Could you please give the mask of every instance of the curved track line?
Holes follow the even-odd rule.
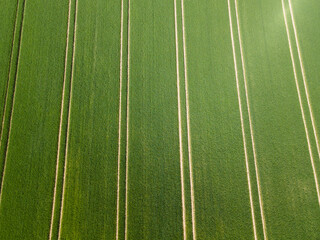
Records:
[[[56,163],[56,169],[55,180],[54,191],[52,209],[51,221],[50,225],[49,240],[53,239],[52,238],[53,230],[53,224],[55,213],[56,198],[57,186],[58,178],[58,174],[60,159],[60,153],[61,139],[62,125],[64,108],[65,90],[66,81],[67,69],[67,61],[68,57],[69,41],[70,24],[71,6],[71,0],[69,0],[68,20],[67,29],[67,35],[66,44],[65,57],[64,76],[63,83],[62,98],[61,103],[60,122],[58,140],[57,156]]]
[[[242,43],[241,33],[240,28],[239,17],[238,13],[237,0],[235,0],[236,19],[237,21],[238,36],[240,48],[241,61],[243,72],[244,83],[246,99],[247,108],[249,121],[250,133],[252,142],[252,146],[254,159],[255,170],[257,182],[258,193],[259,201],[260,211],[262,222],[263,231],[264,239],[267,240],[267,236],[266,225],[263,208],[263,203],[260,182],[257,159],[255,146],[253,129],[251,117],[250,104],[248,94],[247,81],[246,77],[246,73]]]
[[[190,123],[190,117],[189,98],[188,85],[187,64],[187,60],[186,43],[185,28],[184,7],[184,0],[181,0],[182,22],[183,45],[184,65],[185,88],[186,100],[186,107],[187,123],[188,151],[190,182],[191,203],[192,217],[192,224],[193,240],[196,240],[196,228],[195,209],[195,205],[194,188],[193,177],[192,156],[191,136]]]
[[[178,109],[178,113],[179,133],[179,142],[180,164],[181,184],[182,205],[182,212],[183,228],[183,232],[184,240],[188,239],[187,238],[186,227],[186,215],[185,205],[184,184],[184,175],[183,158],[183,154],[182,133],[182,129],[181,114],[181,110],[180,89],[180,84],[179,63],[179,51],[178,42],[177,11],[177,7],[176,0],[174,0],[174,5],[175,35],[176,55],[176,65],[177,85],[177,89]]]
[[[316,130],[315,122],[314,120],[313,113],[310,101],[306,78],[305,72],[303,64],[302,57],[300,49],[300,45],[298,39],[296,27],[291,4],[291,0],[289,0],[289,7],[292,23],[294,32],[295,40],[297,48],[300,65],[301,69],[304,86],[305,92],[306,94],[309,111],[310,116],[313,130],[315,138],[317,150],[319,158],[320,160],[320,150],[318,138]]]
[[[73,83],[74,71],[75,54],[76,48],[76,40],[77,26],[78,0],[76,0],[75,7],[75,18],[74,23],[75,21],[74,30],[73,42],[72,61],[72,65],[70,85],[70,97],[68,109],[67,131],[66,147],[65,152],[65,159],[63,181],[62,197],[61,201],[60,218],[59,222],[58,239],[59,240],[61,239],[61,230],[63,217],[64,203],[64,199],[66,184],[67,167],[69,138],[70,136],[70,118],[71,116],[72,98]]]
[[[301,112],[304,126],[307,140],[309,153],[315,182],[318,200],[319,205],[320,207],[320,194],[317,176],[315,168],[311,145],[307,126],[303,107],[301,98],[300,89],[298,83],[296,69],[292,48],[287,20],[285,8],[284,4],[284,0],[282,0],[282,6],[285,24],[288,41],[290,53],[293,69],[296,86],[298,95]]]
[[[244,123],[242,109],[240,91],[238,75],[237,63],[236,56],[234,40],[232,22],[231,11],[230,4],[230,0],[228,0],[228,5],[229,21],[231,37],[234,64],[235,74],[237,89],[238,100],[240,116],[241,126],[242,130],[242,134],[244,149],[245,158],[246,166],[247,180],[248,182],[249,196],[251,211],[253,227],[254,235],[254,239],[257,240],[257,235],[255,218],[253,201],[252,196],[252,190],[251,186],[250,173],[248,159],[247,148],[246,143],[246,139],[244,127]]]

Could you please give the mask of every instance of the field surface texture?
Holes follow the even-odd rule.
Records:
[[[0,240],[7,240],[192,240],[320,240],[320,1],[316,0],[120,0],[0,0]]]

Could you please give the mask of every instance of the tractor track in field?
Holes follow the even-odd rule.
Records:
[[[123,3],[124,5],[124,0],[121,0],[121,15],[120,44],[120,67],[119,72],[120,70],[119,77],[119,118],[118,129],[118,143],[117,174],[117,197],[116,218],[116,240],[120,239],[119,238],[119,229],[120,201],[120,173],[121,153],[121,138],[122,108],[122,84],[123,58],[123,26],[124,8]]]
[[[184,72],[185,86],[186,108],[187,130],[188,153],[189,167],[190,188],[191,202],[191,206],[192,226],[193,240],[196,240],[196,220],[195,213],[196,215],[195,204],[194,188],[193,175],[192,152],[191,136],[190,121],[190,115],[189,98],[188,79],[187,62],[186,35],[185,26],[184,5],[184,0],[181,0],[182,25],[183,47]]]
[[[52,209],[50,227],[49,236],[49,240],[51,240],[52,239],[54,220],[55,215],[56,199],[57,188],[59,171],[60,161],[60,155],[61,139],[63,122],[63,118],[65,99],[66,79],[67,78],[68,58],[69,46],[69,42],[70,28],[72,0],[69,0],[68,17],[67,22],[68,20],[67,29],[66,48],[65,52],[65,56],[64,77],[63,82],[62,97],[61,102],[60,121],[59,128],[58,141],[57,154],[56,163],[55,176],[55,180],[53,198]],[[70,101],[70,95],[68,100]]]
[[[7,84],[5,95],[5,101],[3,111],[1,126],[0,139],[0,147],[1,149],[2,142],[2,138],[4,127],[5,119],[5,115],[7,107],[7,104],[9,96],[9,88],[10,78],[12,66],[13,57],[14,53],[14,44],[16,35],[15,33],[16,31],[19,11],[19,3],[17,2],[16,12],[14,29],[13,30],[13,35],[11,47],[11,51],[9,63],[9,68]],[[19,44],[20,46],[20,43]]]
[[[129,177],[129,131],[130,121],[129,123],[130,117],[130,0],[128,0],[128,22],[127,29],[128,33],[127,38],[128,41],[127,46],[127,98],[126,119],[126,159],[125,186],[125,240],[127,240],[128,236],[128,191],[129,183],[128,185]]]
[[[3,146],[2,145],[2,140],[5,121],[6,118],[5,115],[8,97],[9,95],[7,90],[6,96],[5,111],[3,117],[1,131],[0,146],[0,150],[2,150],[2,147],[5,147],[3,161],[3,167],[1,175],[0,197],[0,204],[1,206],[3,188],[7,159],[7,153],[9,148],[9,144],[10,136],[12,125],[12,118],[14,110],[15,96],[16,88],[17,84],[18,72],[20,55],[21,45],[21,41],[23,33],[23,26],[25,11],[26,0],[24,0],[22,6],[22,12],[20,30],[19,37],[17,45],[17,64],[16,69],[14,75],[14,79],[12,97],[12,104],[8,118],[9,118],[8,134],[7,137],[4,141],[5,146]],[[11,66],[13,65],[10,64],[9,78],[8,83],[8,87],[10,83],[10,76]],[[18,3],[17,9],[18,9],[19,3],[18,1],[17,5]],[[17,19],[16,17],[16,21],[15,25],[17,23]],[[17,12],[18,15],[18,10]],[[15,35],[14,38],[15,40]]]
[[[180,88],[179,57],[179,43],[178,38],[177,7],[177,2],[178,1],[174,0],[174,10],[175,32],[175,42],[176,52],[175,50],[176,56],[176,64],[177,92],[178,115],[178,119],[179,147],[180,169],[181,184],[181,188],[182,208],[182,215],[183,235],[183,239],[185,240],[187,239],[186,222],[186,211],[185,207],[184,178],[183,154],[182,132],[181,107],[181,97]]]
[[[306,120],[305,114],[302,102],[301,94],[297,76],[296,67],[293,54],[292,45],[290,38],[290,34],[287,20],[286,11],[284,4],[284,0],[282,0],[282,7],[285,24],[288,41],[289,48],[292,65],[294,76],[297,91],[301,113],[305,131],[308,147],[309,154],[312,167],[317,194],[318,201],[319,207],[320,205],[320,192],[319,187],[315,165],[313,157],[312,149],[307,125]]]
[[[245,89],[246,101],[248,116],[250,133],[251,137],[252,146],[254,162],[256,178],[257,183],[258,195],[260,211],[262,221],[262,225],[264,238],[266,240],[268,239],[267,235],[265,218],[264,213],[263,206],[263,202],[261,190],[260,180],[258,166],[256,150],[255,145],[253,127],[251,115],[250,104],[248,92],[247,81],[245,65],[241,34],[239,19],[238,8],[237,0],[233,0],[235,1],[236,22],[237,22],[238,37],[240,49],[241,62],[243,73],[244,87]]]
[[[298,54],[299,60],[302,76],[304,88],[307,100],[308,107],[312,125],[314,135],[316,144],[316,146],[319,158],[320,160],[320,151],[319,142],[316,129],[314,117],[313,112],[311,105],[309,94],[309,92],[307,84],[305,71],[303,62],[302,57],[301,51],[300,50],[300,46],[297,33],[296,26],[293,13],[291,2],[291,0],[288,0],[291,19],[292,24],[294,32],[295,40],[296,45]]]
[[[233,57],[235,74],[237,90],[237,94],[239,107],[240,119],[242,132],[242,136],[244,149],[246,168],[247,177],[249,193],[250,206],[251,210],[252,222],[253,226],[254,238],[256,240],[258,239],[257,235],[256,224],[253,201],[250,174],[249,163],[247,149],[246,137],[244,127],[244,122],[242,108],[239,83],[238,70],[237,66],[236,53],[234,40],[232,22],[231,9],[230,4],[230,0],[228,0],[228,4],[229,22],[231,39],[232,45]]]
[[[72,59],[71,70],[70,89],[68,110],[67,127],[67,131],[65,155],[65,159],[63,171],[63,176],[62,195],[61,200],[60,217],[59,222],[58,239],[60,240],[61,238],[61,233],[63,216],[64,204],[65,203],[64,198],[66,186],[66,182],[68,157],[68,146],[70,134],[70,121],[71,115],[72,99],[73,81],[74,71],[75,55],[76,47],[77,25],[78,5],[78,0],[76,0],[75,5],[74,29],[73,42]]]

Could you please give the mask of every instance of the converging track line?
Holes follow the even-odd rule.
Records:
[[[306,94],[309,111],[310,116],[313,130],[314,135],[316,143],[317,150],[319,159],[320,159],[320,150],[318,138],[312,109],[310,101],[309,93],[307,85],[306,77],[303,63],[302,56],[300,49],[300,46],[297,34],[297,32],[294,17],[291,2],[291,0],[288,0],[290,13],[293,27],[296,45],[297,47],[298,55],[301,69],[304,87],[305,92]]]
[[[66,81],[67,75],[68,56],[69,44],[70,22],[71,8],[71,0],[69,0],[68,18],[67,31],[66,47],[65,52],[65,63],[64,70],[63,87],[62,94],[61,107],[60,118],[59,133],[58,138],[57,157],[56,162],[55,179],[54,190],[52,208],[51,220],[50,225],[49,240],[53,239],[52,238],[53,230],[53,225],[55,214],[56,196],[58,180],[58,176],[60,161],[60,151],[61,143],[62,125],[64,109]]]
[[[187,239],[186,224],[186,215],[185,204],[184,183],[184,176],[183,155],[182,133],[181,110],[180,89],[180,84],[179,63],[179,55],[178,36],[177,11],[177,7],[176,0],[174,0],[174,10],[175,30],[175,35],[176,55],[176,66],[177,86],[177,91],[178,109],[178,113],[179,133],[179,145],[180,165],[181,185],[182,208],[183,233],[184,239],[185,240]]]
[[[9,89],[10,77],[11,73],[12,65],[14,50],[14,44],[16,37],[16,31],[19,11],[19,1],[17,1],[16,14],[15,19],[15,23],[13,33],[12,43],[11,50],[8,75],[7,85],[5,95],[5,100],[2,119],[1,125],[0,140],[0,150],[1,148],[2,142],[2,138],[4,127],[5,118],[6,114],[7,104],[9,96]],[[0,190],[1,192],[1,188]],[[17,72],[17,69],[16,70]]]
[[[121,0],[121,19],[120,40],[120,67],[119,72],[120,70],[119,77],[119,124],[118,129],[119,127],[118,134],[118,151],[117,180],[117,200],[116,221],[116,240],[120,239],[119,238],[119,223],[120,193],[120,172],[121,152],[121,126],[122,118],[121,113],[122,115],[122,71],[123,65],[122,61],[123,53],[123,11],[124,13],[123,6],[123,0]]]
[[[305,115],[302,103],[299,85],[298,86],[298,81],[297,76],[292,47],[288,25],[287,20],[285,8],[284,4],[284,0],[282,0],[282,7],[284,18],[289,47],[293,70],[298,96],[300,108],[301,112],[307,140],[309,153],[315,182],[318,200],[319,205],[320,207],[320,194],[317,176],[313,157],[308,130],[306,122]]]
[[[243,73],[245,91],[247,108],[249,123],[250,132],[252,145],[255,169],[257,184],[259,201],[260,211],[262,222],[263,231],[264,239],[267,240],[266,222],[265,221],[263,206],[262,194],[261,191],[259,173],[258,169],[257,156],[255,146],[254,136],[252,123],[251,116],[250,104],[249,100],[247,84],[246,72],[244,58],[242,43],[241,33],[239,20],[238,7],[237,0],[235,0],[235,5],[236,15],[237,25],[239,44],[240,48],[241,62]]]
[[[126,177],[125,190],[125,240],[127,240],[128,236],[128,191],[129,183],[128,185],[129,177],[129,135],[130,105],[130,0],[128,0],[128,27],[127,32],[128,30],[128,35],[127,56],[127,104],[126,115],[127,113],[126,120],[127,121],[126,128],[126,174],[125,179]]]
[[[235,46],[233,33],[232,20],[230,4],[230,0],[228,0],[228,5],[229,21],[231,37],[234,64],[235,74],[237,89],[238,100],[240,116],[241,125],[244,150],[246,166],[247,180],[248,182],[249,196],[251,211],[253,227],[254,235],[254,239],[257,240],[257,235],[255,218],[253,201],[252,194],[251,182],[250,177],[250,173],[248,159],[247,149],[245,132],[244,127],[244,122],[243,117],[241,100],[239,83],[238,74],[237,64]]]
[[[185,27],[184,6],[184,0],[181,0],[182,23],[183,48],[184,62],[184,69],[185,85],[186,105],[187,125],[188,155],[189,163],[190,185],[191,200],[192,220],[192,224],[193,240],[196,240],[196,228],[195,209],[195,205],[194,188],[193,177],[192,156],[191,138],[190,121],[190,114],[189,101],[188,84],[187,63],[186,41],[185,31]]]
[[[18,50],[17,62],[17,66],[15,74],[15,82],[13,92],[13,100],[11,112],[10,116],[9,127],[8,137],[7,144],[5,152],[5,157],[3,169],[1,178],[0,197],[0,206],[2,201],[2,196],[4,183],[7,161],[7,154],[9,147],[11,133],[12,123],[12,117],[14,112],[15,100],[15,94],[17,86],[18,72],[20,61],[21,44],[23,33],[23,27],[25,10],[26,0],[24,0],[22,10],[21,26],[20,31],[20,36]]]
[[[59,222],[58,239],[59,240],[61,239],[61,232],[63,216],[64,204],[65,203],[64,198],[66,186],[66,182],[68,157],[68,152],[70,133],[70,123],[71,113],[72,101],[72,97],[74,70],[75,57],[76,45],[77,22],[78,8],[78,0],[76,0],[75,5],[75,11],[74,30],[73,43],[72,58],[72,62],[71,67],[72,67],[71,71],[70,90],[69,104],[68,109],[67,130],[66,148],[65,151],[65,162],[63,172],[64,170],[63,177],[63,182],[62,197],[61,201],[60,218]]]

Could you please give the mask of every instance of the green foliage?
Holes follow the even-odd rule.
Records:
[[[132,1],[124,0],[122,72],[122,90],[120,87],[121,1],[89,0],[71,0],[69,35],[67,40],[69,1],[0,0],[1,9],[0,21],[0,119],[5,112],[0,151],[1,172],[5,164],[0,204],[0,239],[48,239],[51,222],[57,161],[58,138],[61,124],[60,156],[58,160],[57,190],[53,224],[53,239],[57,239],[61,225],[61,239],[115,239],[116,233],[118,162],[119,94],[122,93],[120,133],[119,240],[124,240],[126,220],[128,239],[183,239],[183,228],[178,109],[178,97],[181,102],[182,153],[184,180],[186,239],[193,239],[189,160],[189,149],[192,155],[197,239],[254,239],[247,173],[250,177],[257,238],[263,240],[263,224],[259,200],[261,195],[268,239],[319,239],[320,213],[305,131],[298,99],[282,11],[281,1],[238,1],[238,6],[251,115],[261,192],[258,188],[240,50],[234,1],[230,1],[244,128],[249,170],[246,165],[235,74],[227,1],[184,1],[184,7],[191,138],[192,148],[188,149],[183,35],[181,0],[177,0],[177,23],[178,47],[175,38],[174,0]],[[320,33],[313,23],[319,21],[319,3],[314,0],[302,3],[292,0],[316,125],[319,128],[319,44]],[[296,47],[293,48],[300,91],[318,179],[320,167]],[[177,93],[177,60],[179,65],[180,97]],[[295,43],[291,19],[289,19],[291,41]],[[4,111],[6,91],[8,100]],[[176,46],[179,54],[176,60]]]

